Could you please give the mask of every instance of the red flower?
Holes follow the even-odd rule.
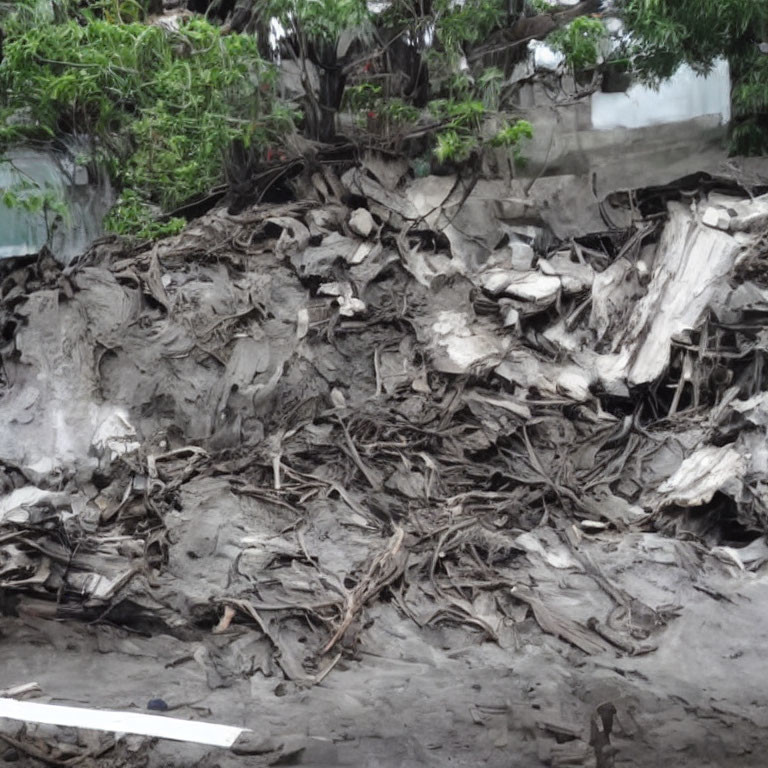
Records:
[[[367,115],[369,119],[374,119],[377,117],[377,113],[374,111],[368,111]]]

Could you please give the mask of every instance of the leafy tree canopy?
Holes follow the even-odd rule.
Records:
[[[717,57],[740,57],[758,52],[756,44],[768,35],[768,3],[763,0],[623,0],[617,8],[634,39],[633,53],[638,71],[651,80],[670,77],[681,63],[686,63],[699,72],[706,72]]]

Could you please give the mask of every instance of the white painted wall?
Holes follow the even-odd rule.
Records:
[[[607,130],[618,128],[637,128],[668,123],[680,122],[707,115],[720,115],[722,123],[729,123],[731,115],[731,85],[728,61],[719,60],[707,77],[698,76],[687,66],[681,67],[676,74],[656,90],[640,85],[634,85],[625,93],[595,93],[591,100],[591,120],[594,129]]]

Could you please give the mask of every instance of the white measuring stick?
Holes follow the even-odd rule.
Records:
[[[0,717],[29,722],[149,736],[229,748],[246,729],[242,728],[198,721],[191,721],[162,716],[36,703],[0,697]]]

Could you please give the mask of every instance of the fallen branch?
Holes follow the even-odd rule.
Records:
[[[385,587],[394,582],[402,573],[405,567],[406,558],[401,551],[402,544],[404,539],[404,529],[397,527],[385,550],[377,555],[372,561],[366,574],[352,591],[348,592],[345,598],[344,613],[343,617],[333,636],[322,650],[323,654],[329,652],[340,640],[367,603]]]

